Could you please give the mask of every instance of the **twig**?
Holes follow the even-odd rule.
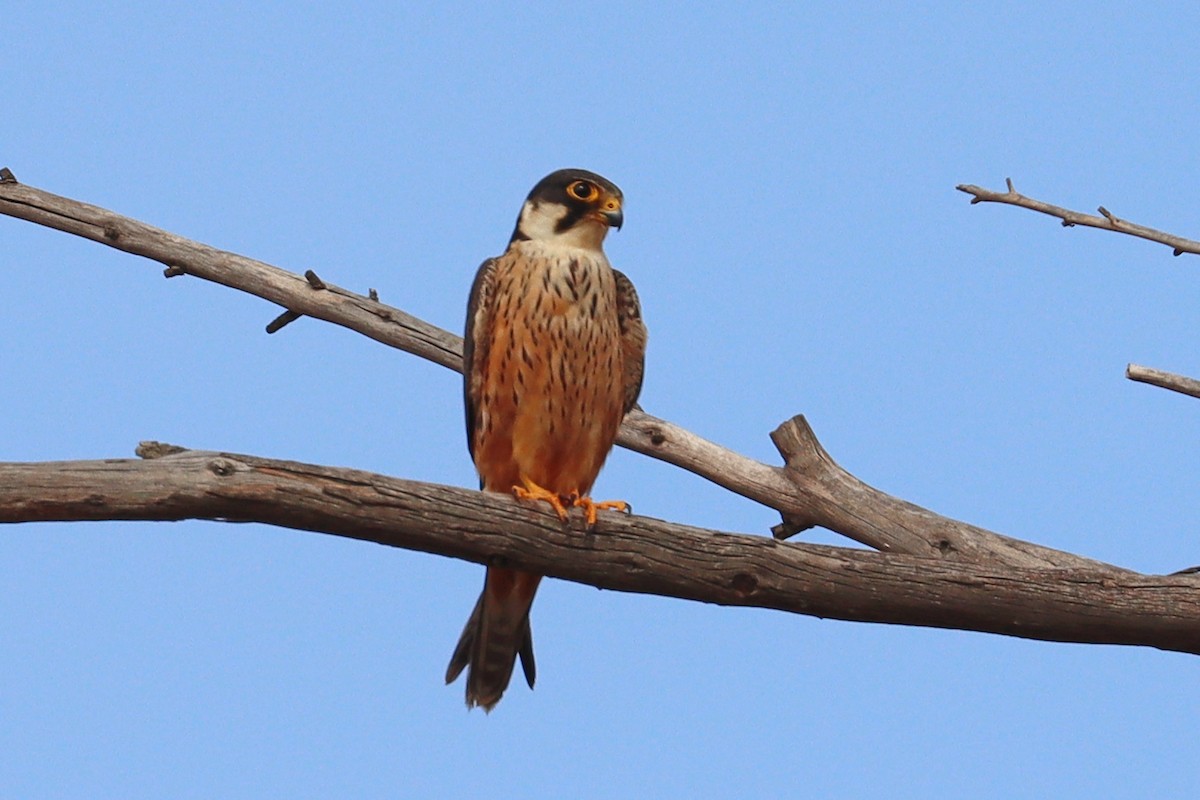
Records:
[[[1200,254],[1200,241],[1196,241],[1120,219],[1102,206],[1098,209],[1100,216],[1081,213],[1028,197],[1015,191],[1012,180],[1008,178],[1006,192],[998,192],[973,185],[964,184],[956,186],[957,190],[972,195],[971,203],[992,202],[1014,205],[1059,218],[1064,227],[1079,225],[1118,232],[1166,245],[1172,248],[1175,257],[1185,253]]]
[[[267,334],[273,334],[277,332],[287,325],[301,318],[302,314],[289,310],[287,310],[276,317],[266,326],[265,330]]]
[[[328,288],[324,282],[313,270],[310,269],[305,271],[304,276],[306,280],[313,289],[320,290],[325,290]]]
[[[303,317],[305,315],[290,309],[279,315],[268,324],[265,329],[267,334],[273,334],[277,332],[287,325]],[[304,276],[309,285],[316,290],[327,290],[328,286],[318,277],[314,271],[310,269],[305,271]]]
[[[1126,377],[1131,380],[1149,384],[1198,398],[1200,398],[1200,380],[1148,367],[1129,363],[1126,369]]]

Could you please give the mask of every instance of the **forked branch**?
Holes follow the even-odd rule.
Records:
[[[1043,639],[1136,644],[1200,653],[1200,590],[1194,578],[1146,576],[995,533],[935,514],[870,487],[837,464],[821,446],[803,416],[787,421],[771,435],[786,464],[778,467],[750,459],[637,409],[626,417],[618,442],[628,448],[667,461],[782,512],[779,539],[818,524],[881,552],[797,545],[757,537],[722,534],[642,518],[605,515],[597,537],[565,533],[553,517],[495,496],[347,471],[223,454],[183,454],[150,462],[92,462],[0,466],[0,522],[53,519],[217,519],[260,522],[354,537],[477,561],[505,559],[522,568],[608,588],[668,595],[718,603],[762,606],[844,619],[962,628]],[[189,274],[257,295],[285,308],[267,330],[274,331],[303,316],[324,319],[455,370],[461,369],[461,338],[392,307],[308,275],[306,279],[265,263],[200,244],[111,212],[19,184],[0,177],[0,212],[74,234],[163,263],[169,276]],[[54,476],[79,478],[67,491]],[[167,495],[153,494],[158,485],[173,487]]]
[[[342,469],[226,453],[188,451],[159,445],[139,448],[148,459],[0,464],[0,522],[201,519],[260,523],[331,534],[484,563],[501,563],[607,589],[653,594],[726,605],[761,607],[836,619],[973,630],[1042,640],[1139,645],[1200,655],[1200,593],[1194,576],[1145,576],[1102,569],[1047,569],[975,564],[782,541],[720,532],[604,511],[593,532],[585,532],[578,514],[567,527],[541,504],[524,504],[505,496]]]
[[[849,474],[828,457],[797,460],[803,450],[824,452],[802,417],[784,424],[776,438],[791,466],[772,466],[741,455],[638,409],[627,415],[617,442],[622,446],[684,468],[727,489],[779,511],[786,522],[775,531],[782,537],[815,524],[882,551],[970,561],[992,560],[1021,566],[1094,567],[1103,565],[1090,559],[1013,539],[939,515],[876,490]],[[168,265],[168,275],[188,274],[254,294],[288,309],[271,323],[270,332],[302,315],[322,319],[460,372],[462,338],[390,306],[323,281],[310,271],[302,277],[265,263],[196,242],[106,210],[11,181],[0,184],[0,212],[76,235]]]

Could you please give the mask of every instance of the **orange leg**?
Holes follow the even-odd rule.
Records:
[[[559,495],[536,484],[526,476],[522,475],[521,480],[524,486],[513,486],[513,494],[520,499],[545,501],[550,504],[561,520],[565,522],[568,518],[569,512]]]

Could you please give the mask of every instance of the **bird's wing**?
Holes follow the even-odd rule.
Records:
[[[488,352],[492,338],[493,313],[492,302],[495,280],[495,259],[487,259],[478,269],[471,288],[467,309],[463,354],[464,400],[467,440],[470,453],[474,456],[476,431],[478,427],[483,383],[483,370],[488,360]]]
[[[616,282],[617,301],[616,305],[620,330],[623,362],[624,413],[628,413],[636,404],[642,386],[647,335],[647,330],[642,319],[640,303],[635,289],[628,277],[621,272],[613,269]]]

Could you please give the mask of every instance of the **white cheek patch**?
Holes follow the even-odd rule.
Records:
[[[519,227],[520,231],[533,240],[546,240],[554,238],[558,235],[556,228],[557,223],[567,215],[568,211],[566,207],[560,204],[529,201],[522,208]]]
[[[519,230],[532,241],[551,242],[560,246],[596,250],[600,248],[608,228],[601,223],[583,218],[566,230],[560,231],[556,227],[570,212],[563,204],[532,201],[527,201],[520,214]]]

